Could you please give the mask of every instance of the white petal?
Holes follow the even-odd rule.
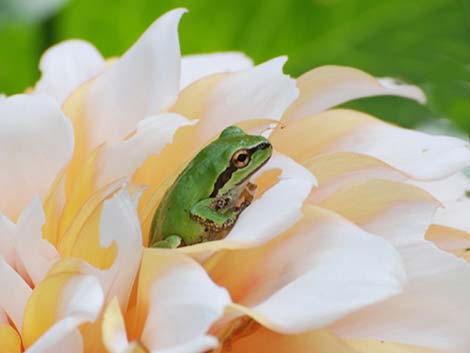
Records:
[[[400,96],[416,100],[421,103],[425,103],[425,98],[424,94],[418,87],[409,85],[401,84],[392,79],[388,78],[377,79],[364,72],[350,67],[332,66],[324,66],[312,70],[299,77],[297,81],[297,85],[300,91],[300,96],[289,108],[286,114],[286,119],[296,120],[311,115],[315,114],[354,99],[382,95],[391,95]]]
[[[82,352],[82,341],[81,336],[77,330],[80,325],[87,322],[92,322],[96,320],[101,310],[104,299],[102,290],[98,281],[95,277],[86,275],[77,275],[70,278],[64,286],[56,314],[57,322],[36,341],[28,348],[27,353],[44,353],[61,352],[61,349],[67,348],[67,352]]]
[[[9,265],[15,266],[16,256],[15,243],[15,239],[16,225],[12,222],[4,215],[0,212],[0,255]]]
[[[331,212],[317,208],[305,208],[305,218],[287,234],[258,250],[254,249],[249,268],[240,268],[240,274],[234,276],[239,287],[237,295],[233,294],[235,302],[251,308],[247,312],[253,314],[254,318],[269,328],[280,332],[293,334],[304,332],[325,326],[358,309],[385,299],[400,292],[405,278],[400,258],[394,249],[387,242],[364,231]],[[240,250],[239,261],[245,262],[244,253]]]
[[[461,173],[457,173],[451,177],[437,181],[425,182],[418,182],[410,181],[410,183],[424,189],[430,193],[442,203],[442,207],[438,209],[432,223],[462,230],[466,232],[470,232],[470,178]]]
[[[217,53],[197,55],[189,55],[182,57],[181,64],[181,74],[180,89],[184,88],[193,82],[205,76],[208,76],[216,73],[231,72],[247,69],[253,66],[252,60],[243,53],[235,52],[220,52],[222,53]]]
[[[316,179],[310,172],[286,156],[279,154],[274,154],[268,164],[263,168],[263,172],[273,169],[281,169],[282,173],[277,184],[263,194],[261,198],[257,200],[241,214],[234,227],[225,239],[229,243],[233,242],[242,245],[247,245],[252,246],[266,242],[288,229],[298,221],[302,215],[301,211],[303,202],[309,194],[311,190],[316,184]]]
[[[115,242],[118,248],[118,253],[111,268],[101,273],[106,298],[109,300],[113,297],[117,297],[122,308],[127,306],[127,304],[134,280],[140,264],[142,252],[142,237],[140,225],[136,210],[136,206],[126,190],[127,189],[123,189],[104,203],[101,215],[100,226],[100,245],[103,247],[109,247]]]
[[[211,325],[222,316],[225,306],[232,302],[226,290],[214,284],[200,265],[186,256],[173,254],[165,255],[163,250],[158,272],[159,273],[151,287],[150,308],[142,336],[142,341],[151,352],[182,353],[202,352],[217,347],[217,339],[206,334]]]
[[[282,68],[287,59],[282,56],[249,69],[231,74],[221,78],[207,93],[207,97],[197,97],[201,100],[204,99],[205,104],[203,113],[199,116],[187,115],[191,118],[200,118],[199,135],[202,141],[206,141],[219,133],[226,127],[244,120],[256,118],[267,118],[275,120],[279,120],[288,106],[294,101],[298,94],[294,79],[282,73]],[[188,114],[183,111],[179,113]]]
[[[19,219],[16,238],[18,256],[23,265],[34,284],[38,284],[46,275],[52,266],[60,257],[57,251],[49,242],[42,238],[42,230],[45,220],[44,212],[39,198],[34,198],[22,213]]]
[[[0,211],[14,221],[25,206],[36,195],[44,196],[57,174],[71,158],[74,144],[74,138],[72,126],[68,120],[62,113],[58,105],[51,97],[39,96],[16,95],[0,101],[0,164],[5,172],[0,175]]]
[[[85,41],[79,40],[69,40],[58,44],[48,49],[43,55],[40,62],[41,78],[35,86],[34,93],[44,93],[56,99],[59,104],[62,104],[69,94],[81,84],[99,73],[105,66],[105,62],[101,55],[94,46]]]
[[[191,122],[178,114],[170,113],[166,113],[146,118],[138,123],[136,132],[132,137],[113,146],[107,146],[100,154],[97,159],[97,178],[95,188],[98,189],[117,179],[124,177],[130,177],[143,162],[151,155],[158,154],[165,145],[172,142],[175,133],[178,128],[196,123],[196,121]]]
[[[172,104],[178,95],[180,76],[180,52],[177,29],[178,23],[185,10],[177,9],[167,13],[154,22],[134,45],[116,62],[93,82],[89,92],[86,109],[87,119],[92,126],[91,147],[95,147],[103,142],[115,143],[129,134],[140,120],[146,117],[159,112]]]
[[[466,353],[470,344],[469,327],[470,308],[467,303],[470,295],[470,268],[468,264],[452,255],[439,250],[432,244],[428,242],[422,242],[400,248],[400,253],[404,261],[409,278],[409,283],[404,293],[379,304],[366,308],[338,323],[334,328],[337,333],[346,337],[357,338],[377,339],[423,346],[440,350],[451,353]]]
[[[9,316],[13,321],[18,329],[22,327],[24,311],[29,297],[30,297],[32,290],[13,268],[12,268],[0,257],[0,306]]]

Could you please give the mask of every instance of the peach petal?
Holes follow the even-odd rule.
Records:
[[[408,282],[402,293],[379,304],[370,306],[350,315],[334,325],[335,332],[345,337],[352,338],[376,339],[425,347],[452,352],[465,352],[470,343],[468,339],[468,318],[470,314],[466,301],[470,293],[470,268],[466,263],[450,254],[443,252],[430,242],[424,240],[425,233],[439,204],[433,197],[422,190],[408,184],[377,180],[349,186],[324,201],[321,205],[337,212],[368,231],[385,238],[395,246],[403,260],[408,278]]]
[[[140,341],[152,352],[179,353],[202,352],[216,347],[218,343],[216,338],[207,334],[209,327],[223,314],[225,306],[230,303],[230,298],[226,290],[214,284],[200,265],[185,255],[177,254],[158,249],[150,249],[145,251],[139,281],[139,294],[137,310],[142,318],[146,316]],[[188,296],[189,291],[193,294]]]
[[[470,260],[470,234],[457,229],[439,225],[432,224],[428,229],[426,233],[426,239],[433,242],[435,244],[441,249],[451,253],[466,260],[466,261]]]
[[[283,333],[296,334],[323,327],[356,310],[400,293],[405,277],[399,256],[387,242],[364,231],[330,211],[311,206],[304,208],[304,219],[285,234],[264,245],[255,248],[222,252],[215,255],[204,265],[215,282],[229,290],[237,309],[253,318],[268,328]],[[227,273],[226,268],[237,269]]]
[[[217,53],[183,56],[181,60],[181,73],[180,88],[183,89],[192,83],[206,76],[218,73],[231,72],[244,70],[253,67],[253,61],[243,53],[235,52],[222,52]]]
[[[431,195],[416,187],[402,183],[383,180],[371,180],[346,186],[323,201],[319,205],[335,212],[355,223],[369,232],[383,237],[396,246],[423,240],[426,231],[439,204]]]
[[[0,212],[0,255],[9,265],[15,266],[16,256],[15,243],[15,239],[16,225],[12,222],[4,215]]]
[[[308,353],[312,352],[319,353],[358,353],[358,351],[353,350],[350,346],[324,329],[295,335],[285,335],[269,330],[254,322],[250,322],[248,327],[243,329],[240,334],[228,338],[228,342],[216,352],[224,353],[225,352],[238,353],[251,352],[255,349],[259,349],[262,347],[263,351],[273,353]]]
[[[308,201],[314,204],[318,203],[346,185],[352,183],[373,179],[383,179],[395,181],[403,181],[408,178],[397,170],[377,159],[369,156],[350,152],[338,152],[334,153],[321,155],[305,162],[304,166],[309,170],[317,177],[319,186],[313,190],[309,197]]]
[[[382,341],[366,340],[350,340],[346,342],[358,353],[439,353],[438,351],[432,350],[425,348],[400,344],[386,342]]]
[[[352,152],[365,154],[383,161],[414,179],[427,180],[437,179],[454,174],[470,164],[470,144],[457,138],[442,136],[434,136],[419,132],[396,127],[378,120],[365,114],[350,110],[339,109],[324,112],[306,118],[288,125],[273,132],[270,138],[277,150],[288,155],[302,163],[320,154],[336,152]]]
[[[74,332],[80,324],[93,321],[97,318],[103,304],[103,293],[100,285],[96,277],[67,272],[53,274],[49,276],[35,288],[28,302],[25,312],[25,319],[22,332],[24,346],[31,348],[31,352],[45,352],[59,345],[63,344],[63,340],[72,340],[77,345],[77,338]],[[70,346],[71,350],[75,346]]]
[[[30,347],[23,353],[61,353],[65,352],[70,353],[83,353],[83,343],[82,338],[78,329],[76,329],[77,323],[70,319],[65,319],[52,326],[41,338]]]
[[[93,81],[87,96],[85,111],[88,123],[93,125],[90,129],[90,144],[93,148],[104,142],[117,143],[131,132],[139,121],[146,117],[159,112],[173,103],[178,95],[180,76],[180,49],[178,39],[177,28],[181,17],[186,10],[182,9],[177,9],[167,13],[156,20],[130,49],[107,70]]]
[[[7,324],[3,324],[5,325],[0,325],[0,337],[1,349],[0,347],[2,353],[21,353],[21,339],[16,330],[12,327]]]
[[[0,202],[0,211],[14,222],[25,205],[36,195],[45,196],[49,187],[53,182],[56,176],[71,158],[74,144],[73,130],[70,123],[60,110],[59,106],[52,98],[42,95],[33,96],[23,95],[16,95],[0,101],[0,149],[0,165],[9,173],[2,173],[0,180],[0,191],[2,195]]]
[[[393,95],[413,99],[421,103],[425,103],[425,96],[421,89],[415,86],[398,83],[392,79],[388,78],[377,79],[370,75],[360,70],[351,67],[331,66],[323,66],[309,71],[301,76],[297,80],[297,86],[300,92],[299,96],[289,108],[285,115],[285,120],[294,121],[310,115],[315,114],[354,99],[382,95]]]
[[[21,329],[23,325],[23,316],[27,302],[32,292],[30,288],[20,275],[0,257],[0,288],[3,288],[0,292],[0,306],[8,315],[12,320],[17,328]],[[15,296],[11,296],[13,292]]]
[[[395,297],[376,305],[371,306],[351,315],[334,325],[335,332],[344,337],[358,339],[376,339],[425,347],[451,353],[463,353],[468,351],[470,340],[468,333],[468,319],[470,312],[468,305],[468,298],[470,294],[470,266],[463,261],[438,249],[430,242],[421,241],[408,243],[398,248],[408,274],[408,284],[403,292]]]
[[[55,45],[48,49],[43,55],[40,62],[40,69],[42,73],[41,79],[37,83],[34,90],[34,94],[43,93],[55,98],[58,103],[61,105],[68,95],[81,84],[99,73],[105,66],[105,61],[101,55],[94,46],[85,41],[79,40],[68,40]]]
[[[44,201],[45,223],[43,227],[43,235],[45,239],[49,241],[52,245],[56,247],[58,246],[59,230],[60,219],[66,202],[65,193],[65,171],[57,176],[55,181],[49,190],[48,194]]]
[[[138,123],[135,134],[128,139],[111,146],[105,146],[100,152],[97,157],[96,163],[97,165],[95,187],[97,189],[102,187],[107,184],[123,177],[131,177],[134,172],[140,167],[149,156],[157,154],[162,150],[164,146],[172,142],[176,130],[183,126],[192,125],[197,121],[191,122],[177,114],[171,113],[167,113],[146,118]]]
[[[432,223],[439,225],[459,229],[468,233],[470,232],[470,178],[462,173],[458,173],[446,178],[438,181],[422,182],[410,181],[411,184],[419,187],[427,191],[440,201],[442,205],[437,211]]]
[[[217,134],[226,127],[247,119],[260,118],[267,118],[279,120],[287,107],[297,97],[298,93],[294,80],[282,73],[282,68],[286,61],[286,57],[279,57],[249,69],[232,73],[213,75],[202,79],[187,87],[181,94],[172,110],[190,118],[196,118],[201,120],[196,138],[205,141]]]

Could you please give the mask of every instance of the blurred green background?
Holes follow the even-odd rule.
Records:
[[[233,50],[244,51],[258,63],[275,56],[288,54],[289,59],[284,71],[295,76],[319,65],[334,64],[353,66],[378,76],[391,76],[420,86],[428,95],[428,102],[424,107],[412,101],[390,97],[369,98],[346,104],[404,126],[414,127],[430,121],[438,122],[446,129],[458,126],[461,131],[470,131],[470,0],[231,0],[227,1],[205,0],[171,1],[167,0],[0,0],[0,91],[9,94],[20,92],[38,80],[38,61],[42,52],[52,44],[70,38],[82,38],[91,42],[107,57],[122,54],[158,16],[170,9],[183,6],[191,11],[184,16],[180,26],[180,40],[183,54]],[[439,118],[448,118],[454,122],[449,124]]]

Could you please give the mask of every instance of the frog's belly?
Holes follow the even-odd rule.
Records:
[[[176,213],[172,213],[171,215],[162,215],[162,225],[160,229],[160,234],[155,234],[155,239],[158,237],[161,241],[169,236],[174,235],[181,237],[185,245],[189,245],[202,242],[205,238],[205,227],[191,218],[189,212],[180,212]]]

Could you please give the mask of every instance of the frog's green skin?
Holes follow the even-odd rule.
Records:
[[[218,138],[199,152],[178,177],[171,187],[166,191],[156,212],[153,219],[150,237],[150,246],[154,247],[173,248],[221,238],[232,228],[240,213],[248,206],[252,199],[251,195],[255,186],[248,182],[249,177],[265,164],[272,155],[272,147],[268,140],[262,136],[248,135],[239,128],[234,126],[230,126],[224,130]],[[245,154],[244,150],[249,153],[249,162],[242,167],[232,160],[234,155]]]

